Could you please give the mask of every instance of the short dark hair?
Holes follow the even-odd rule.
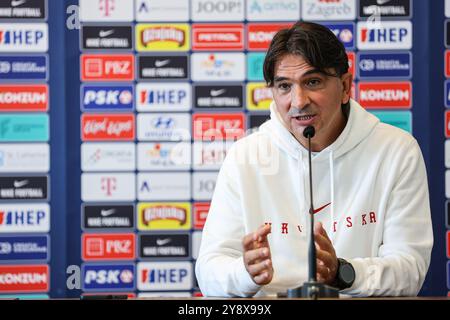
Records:
[[[331,76],[341,76],[348,72],[349,67],[347,54],[344,46],[338,39],[333,32],[326,27],[319,24],[308,22],[297,22],[291,28],[279,30],[272,40],[264,61],[263,71],[265,81],[269,87],[274,85],[275,64],[286,54],[292,54],[302,56],[308,64],[325,74]],[[332,74],[325,69],[334,69],[337,74]]]

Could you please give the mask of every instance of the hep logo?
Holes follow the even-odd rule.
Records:
[[[401,43],[405,38],[408,34],[408,30],[405,28],[387,28],[381,29],[365,28],[361,28],[361,41],[364,43]]]
[[[188,270],[183,268],[184,269],[175,269],[146,269],[142,270],[142,282],[147,283],[181,283],[185,279],[188,274]]]
[[[181,104],[187,96],[187,92],[180,90],[152,90],[148,91],[142,91],[140,95],[140,101],[143,105],[144,103],[151,104],[168,104],[172,105],[177,104]]]

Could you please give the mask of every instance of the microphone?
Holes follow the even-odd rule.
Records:
[[[310,138],[312,139],[314,137],[315,133],[315,128],[313,126],[309,126],[305,128],[303,132],[303,136],[306,138]],[[308,149],[310,150],[310,140],[309,143]]]
[[[336,288],[325,285],[322,283],[317,282],[316,269],[317,269],[316,262],[316,250],[314,236],[314,211],[313,200],[312,177],[311,145],[311,140],[315,134],[315,128],[312,126],[307,126],[303,132],[303,136],[308,139],[309,176],[310,202],[310,211],[309,209],[311,223],[310,228],[310,236],[308,257],[309,265],[309,272],[308,281],[304,282],[303,286],[288,290],[287,295],[288,298],[298,298],[298,297],[314,299],[315,300],[319,298],[335,298],[339,297],[339,292]]]

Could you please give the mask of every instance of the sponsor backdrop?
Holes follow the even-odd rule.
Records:
[[[265,87],[262,70],[265,53],[274,34],[298,20],[319,22],[334,32],[347,49],[351,71],[354,75],[353,97],[383,121],[412,133],[421,144],[429,171],[436,242],[431,270],[422,292],[426,295],[446,295],[450,287],[450,236],[447,231],[450,203],[442,204],[450,195],[450,173],[445,173],[449,186],[444,193],[443,167],[450,168],[450,146],[443,140],[430,138],[442,135],[442,114],[430,106],[440,105],[445,91],[444,108],[449,107],[450,73],[449,33],[450,3],[438,0],[432,4],[418,0],[100,0],[0,0],[0,294],[57,297],[104,293],[125,293],[131,296],[200,296],[194,273],[201,235],[220,166],[232,143],[268,120],[271,91]],[[78,285],[66,282],[68,265],[80,266]],[[450,113],[445,110],[446,138],[450,137]],[[442,79],[443,85],[431,86],[427,79]],[[432,70],[446,70],[432,78]]]

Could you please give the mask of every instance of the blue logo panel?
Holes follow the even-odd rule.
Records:
[[[81,89],[81,109],[85,111],[99,111],[103,110],[126,111],[133,111],[134,90],[132,85],[112,86],[85,85]]]
[[[333,24],[323,23],[324,26],[330,29],[343,44],[346,49],[354,49],[355,45],[355,24],[353,23],[335,23]]]
[[[107,264],[103,265],[93,264],[86,264],[82,266],[83,284],[83,290],[134,290],[135,286],[135,268],[134,264],[123,264],[111,265]]]
[[[28,55],[16,55],[14,56],[0,56],[0,79],[5,80],[48,80],[48,60],[46,55],[40,55],[36,56]]]
[[[450,80],[446,80],[448,81],[445,81],[445,98],[444,96],[445,102],[445,106],[448,108],[450,108]]]
[[[46,235],[42,236],[20,236],[0,237],[0,261],[13,260],[48,260],[50,251],[49,244],[49,237]]]
[[[403,53],[358,53],[357,66],[359,78],[412,78],[412,55],[408,52]]]

